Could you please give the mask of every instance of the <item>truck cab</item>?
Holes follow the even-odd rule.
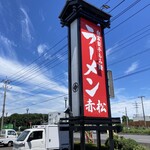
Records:
[[[28,130],[23,131],[17,139],[17,141],[15,141],[13,146],[13,150],[31,150],[29,149],[36,150],[45,150],[45,130],[43,129],[26,129]]]
[[[17,135],[18,136],[16,131],[12,129],[2,129],[0,136],[0,145],[9,146],[9,147],[13,145],[13,142],[17,139]]]
[[[64,149],[69,147],[69,132],[67,131],[60,131],[60,129],[59,125],[38,125],[40,126],[36,126],[30,129],[27,129],[21,133],[17,139],[14,143],[13,148],[13,150],[41,150],[58,149]]]

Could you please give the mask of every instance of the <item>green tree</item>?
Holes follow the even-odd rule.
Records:
[[[32,125],[39,125],[43,123],[48,122],[48,115],[46,114],[35,114],[37,113],[31,114],[20,114],[14,113],[16,114],[13,114],[10,116],[6,118],[5,116],[4,121],[5,124],[12,123],[14,125],[14,129],[18,130],[18,128],[20,128],[24,130],[25,128],[29,128],[31,124]]]
[[[128,116],[123,115],[122,118],[122,122],[125,123],[127,122],[127,118],[129,120]]]

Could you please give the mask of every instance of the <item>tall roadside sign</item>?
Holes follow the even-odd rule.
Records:
[[[69,84],[69,105],[71,110],[70,123],[73,127],[69,129],[75,130],[74,124],[79,123],[80,125],[79,129],[81,132],[81,142],[84,143],[84,132],[86,129],[90,130],[95,129],[90,127],[85,126],[85,124],[95,124],[98,126],[104,121],[110,125],[112,124],[108,85],[107,76],[107,70],[105,49],[104,32],[104,28],[109,28],[110,24],[110,15],[95,7],[82,0],[68,0],[65,5],[59,17],[61,21],[62,26],[68,26],[68,56]],[[84,150],[84,145],[80,147]],[[112,140],[112,133],[111,138]]]
[[[107,88],[106,60],[105,55],[104,36],[103,31],[105,27],[109,27],[109,23],[110,15],[103,12],[95,7],[90,5],[84,1],[80,0],[74,0],[70,1],[67,1],[66,5],[63,10],[60,16],[61,21],[62,25],[65,25],[69,27],[69,83],[70,105],[72,112],[73,116],[97,117],[109,117],[110,113],[109,106],[109,100]]]

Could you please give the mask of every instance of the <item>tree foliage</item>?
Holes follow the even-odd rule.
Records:
[[[13,124],[14,128],[14,129],[18,130],[20,127],[20,130],[25,130],[23,129],[28,128],[32,125],[38,125],[48,122],[48,115],[46,114],[35,114],[37,113],[31,114],[20,114],[14,113],[16,114],[13,114],[10,116],[4,118],[4,124],[9,124],[9,123]]]
[[[122,118],[122,122],[125,123],[126,123],[127,120],[129,120],[128,116],[123,115]]]

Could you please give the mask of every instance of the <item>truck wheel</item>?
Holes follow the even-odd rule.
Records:
[[[10,147],[14,144],[13,143],[11,140],[10,143],[9,141],[7,146]]]

